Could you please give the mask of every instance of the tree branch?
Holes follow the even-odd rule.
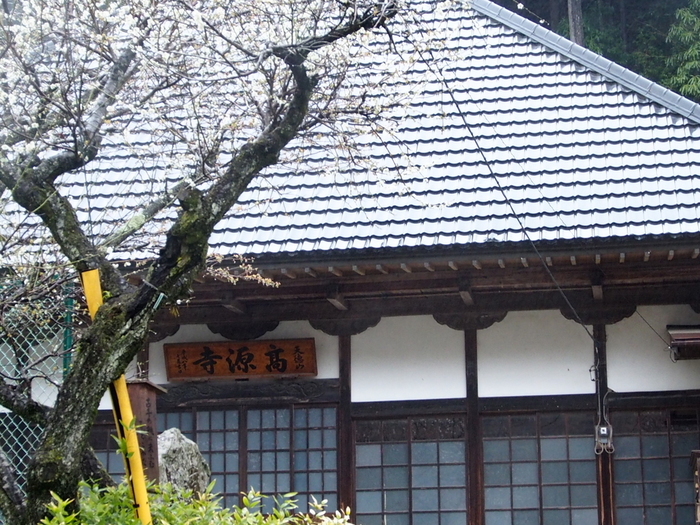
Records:
[[[383,25],[398,13],[398,8],[394,0],[390,0],[370,6],[360,17],[355,17],[348,22],[336,28],[321,36],[308,38],[298,44],[272,47],[271,53],[282,59],[288,64],[298,64],[303,63],[311,52],[322,48],[336,41],[347,37],[363,29],[369,30]]]
[[[26,420],[43,427],[51,410],[50,408],[35,401],[26,393],[14,386],[8,384],[5,380],[0,380],[0,404]]]
[[[26,210],[39,216],[50,231],[54,239],[70,262],[79,272],[99,268],[102,272],[101,278],[106,290],[115,293],[122,291],[123,281],[116,270],[95,247],[88,238],[84,231],[72,205],[65,197],[61,196],[51,182],[41,175],[34,177],[32,173],[28,173],[18,181],[12,189],[12,195],[15,201]]]
[[[94,108],[86,118],[83,128],[83,141],[81,157],[83,164],[91,160],[97,155],[100,142],[100,137],[99,133],[107,114],[107,109],[114,101],[117,95],[136,70],[137,64],[135,60],[137,54],[129,47],[113,64],[107,77],[99,92],[100,93],[93,103]]]
[[[99,247],[103,249],[108,248],[113,248],[118,246],[137,231],[145,224],[161,211],[172,204],[178,199],[184,197],[186,191],[196,185],[196,180],[187,179],[181,181],[173,186],[173,188],[152,201],[142,210],[135,214],[118,229],[103,240]]]
[[[128,318],[150,302],[157,290],[167,295],[188,285],[192,272],[200,269],[205,263],[209,237],[214,227],[232,207],[255,176],[263,169],[277,162],[281,151],[297,134],[307,115],[309,101],[318,80],[309,77],[304,63],[309,54],[363,29],[370,29],[382,24],[398,12],[395,4],[392,2],[371,7],[361,17],[357,17],[321,36],[308,39],[297,45],[275,46],[269,52],[284,61],[294,78],[295,86],[291,99],[282,118],[270,124],[257,139],[244,145],[228,164],[225,172],[204,195],[193,187],[181,197],[182,212],[166,237],[166,243],[154,265],[149,281],[153,286],[142,286],[129,307]]]
[[[278,161],[280,153],[298,133],[307,118],[309,104],[319,79],[308,74],[305,62],[310,53],[358,31],[380,25],[397,12],[394,3],[378,5],[323,35],[305,40],[301,44],[272,47],[267,56],[281,60],[289,70],[293,82],[288,90],[278,87],[276,93],[282,98],[264,131],[235,152],[218,179],[211,186],[201,190],[185,180],[153,203],[129,224],[117,231],[105,242],[109,245],[118,244],[174,199],[179,199],[181,210],[166,237],[166,242],[144,283],[134,292],[126,288],[117,271],[93,245],[81,227],[70,201],[58,193],[53,183],[58,171],[71,162],[81,166],[89,161],[100,146],[100,131],[111,92],[116,94],[135,67],[127,56],[120,69],[116,61],[112,70],[111,84],[105,84],[104,97],[93,100],[94,108],[80,129],[85,142],[76,149],[72,158],[65,157],[54,168],[45,160],[25,170],[12,187],[13,196],[26,210],[38,214],[73,265],[79,270],[100,267],[105,290],[113,292],[113,297],[100,308],[92,324],[82,336],[70,371],[65,378],[52,411],[48,414],[44,435],[27,472],[28,515],[22,522],[35,523],[43,516],[51,489],[63,497],[73,497],[79,479],[84,473],[83,459],[93,418],[104,390],[125,368],[142,346],[157,299],[161,293],[172,300],[187,291],[194,274],[205,265],[210,235],[215,226],[229,211],[252,180],[262,170]]]

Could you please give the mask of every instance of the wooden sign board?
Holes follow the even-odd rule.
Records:
[[[252,377],[293,377],[317,375],[317,366],[314,339],[296,339],[294,340],[257,340],[253,341],[169,344],[164,344],[164,351],[167,377],[169,381],[187,380],[207,378],[227,379],[238,379]]]

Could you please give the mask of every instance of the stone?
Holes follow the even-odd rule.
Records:
[[[158,437],[158,454],[160,473],[160,484],[171,483],[175,488],[191,490],[196,494],[205,491],[210,481],[211,470],[209,466],[204,459],[196,443],[182,435],[179,429],[171,428],[161,433]]]

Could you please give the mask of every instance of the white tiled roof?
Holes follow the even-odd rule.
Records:
[[[393,109],[394,134],[359,136],[360,154],[373,162],[374,170],[350,162],[339,169],[322,143],[305,147],[303,163],[273,168],[254,181],[228,216],[218,226],[211,239],[211,251],[223,254],[293,254],[312,251],[386,249],[409,247],[446,247],[457,244],[573,240],[694,234],[700,233],[700,109],[697,105],[485,0],[473,0],[471,5],[454,2],[436,12],[432,3],[416,4],[422,24],[434,43],[401,79],[381,89],[410,94],[408,106]],[[151,178],[134,181],[136,161],[117,146],[106,150],[99,166],[66,179],[65,191],[77,197],[88,183],[91,199],[78,202],[81,215],[95,218],[97,231],[121,223],[138,204],[147,201],[157,179],[160,185],[172,176],[161,158],[146,166]],[[394,65],[409,53],[412,45],[397,36],[396,43],[403,55],[386,55],[372,67],[375,72]],[[150,245],[143,244],[118,257],[152,256]],[[154,231],[167,225],[168,213],[149,227]]]

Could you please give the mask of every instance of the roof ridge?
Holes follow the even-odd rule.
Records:
[[[700,124],[700,105],[586,48],[579,45],[556,33],[488,0],[467,0],[474,10],[481,14],[489,17],[515,30],[557,52],[604,76],[673,111]]]

